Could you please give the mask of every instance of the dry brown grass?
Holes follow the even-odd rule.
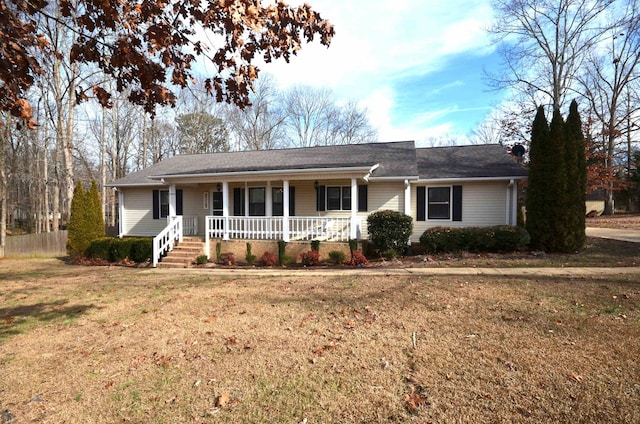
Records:
[[[230,422],[237,423],[461,422],[548,423],[640,423],[640,277],[559,278],[441,277],[392,276],[368,277],[223,278],[205,274],[189,275],[126,268],[69,266],[53,260],[0,261],[0,376],[0,409],[15,422],[152,423]]]

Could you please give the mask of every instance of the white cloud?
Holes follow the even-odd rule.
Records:
[[[396,127],[392,116],[399,113],[399,105],[394,100],[407,94],[394,92],[392,82],[403,78],[427,75],[444,68],[447,56],[464,53],[482,55],[491,52],[489,38],[484,29],[489,25],[492,15],[488,0],[453,0],[427,3],[422,0],[399,0],[391,1],[350,0],[343,2],[332,0],[310,0],[311,6],[334,24],[336,33],[329,49],[316,42],[302,46],[302,50],[287,64],[283,61],[262,65],[261,69],[274,75],[283,89],[296,83],[332,88],[340,99],[358,99],[369,108],[371,122],[378,128],[381,139],[411,139],[455,129],[454,123],[442,124],[429,128],[428,116],[440,113],[427,110],[409,110],[400,112],[412,115],[400,129]],[[463,84],[458,80],[453,84]],[[448,110],[455,109],[453,104]]]

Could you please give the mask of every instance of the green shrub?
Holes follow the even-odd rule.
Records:
[[[400,212],[389,210],[383,210],[370,214],[367,219],[369,236],[370,242],[374,244],[375,248],[378,252],[384,252],[390,249],[394,249],[398,252],[402,251],[407,246],[413,230],[413,223],[411,217]]]
[[[153,240],[150,238],[138,238],[130,240],[130,248],[129,259],[137,263],[141,263],[150,260],[152,255],[153,247]]]
[[[197,255],[195,262],[197,263],[195,264],[201,265],[205,264],[208,262],[208,258],[207,255],[203,254],[198,256]]]
[[[427,230],[420,236],[420,245],[429,253],[466,251],[475,252],[503,252],[524,250],[527,246],[529,242],[529,236],[527,232],[524,228],[504,225],[503,226],[454,228],[446,227],[435,227]]]
[[[279,260],[280,265],[283,266],[287,266],[293,263],[295,263],[294,259],[290,256],[288,255],[282,255]]]
[[[312,240],[311,243],[311,250],[314,251],[319,252],[320,248],[320,240]]]
[[[388,260],[392,260],[398,257],[398,252],[394,249],[389,249],[385,251],[382,254],[384,258]]]
[[[311,250],[307,252],[303,252],[301,255],[301,263],[306,266],[318,266],[320,262],[319,259],[319,252],[315,250]]]
[[[349,245],[350,253],[352,256],[354,252],[358,250],[358,239],[349,239]]]
[[[346,258],[345,253],[341,251],[329,251],[328,255],[332,263],[336,264],[336,265],[345,263]]]
[[[70,211],[70,218],[68,226],[68,239],[66,247],[67,252],[70,256],[77,257],[83,256],[87,254],[87,250],[93,240],[104,237],[105,233],[101,202],[100,197],[96,183],[93,181],[90,190],[85,191],[80,181],[78,182],[74,190]]]
[[[111,262],[117,262],[128,259],[137,263],[141,263],[150,259],[152,252],[152,239],[148,238],[128,238],[124,239],[104,237],[92,241],[86,251],[86,257],[90,259],[102,259]]]
[[[119,239],[111,244],[109,254],[109,260],[112,262],[119,262],[131,257],[131,247],[135,241],[135,239]]]
[[[246,245],[246,253],[245,258],[249,266],[250,265],[251,266],[255,264],[257,257],[255,257],[257,256],[252,254],[252,247],[251,243],[247,242]]]
[[[222,244],[221,242],[217,242],[216,245],[216,262],[221,262],[221,254]]]
[[[275,255],[271,252],[266,252],[265,251],[261,258],[261,262],[266,266],[273,266],[277,263],[277,259]]]
[[[277,245],[278,243],[278,258],[280,265],[287,265],[287,263],[285,263],[286,249],[287,242],[283,240],[278,240]],[[289,263],[291,262],[291,258],[289,258]]]
[[[92,241],[87,249],[86,254],[87,258],[92,259],[102,259],[108,261],[110,260],[110,253],[111,244],[118,239],[116,239],[109,237],[104,237]]]

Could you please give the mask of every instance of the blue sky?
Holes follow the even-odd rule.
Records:
[[[488,0],[449,0],[445,2],[426,2],[422,0],[343,0],[308,0],[310,4],[335,26],[336,36],[328,49],[318,43],[306,44],[290,64],[279,62],[262,65],[261,69],[272,74],[283,88],[295,84],[306,84],[333,89],[340,101],[355,100],[368,109],[371,122],[378,129],[380,141],[413,139],[422,144],[430,137],[459,136],[466,134],[488,114],[500,101],[503,94],[490,91],[483,79],[483,69],[496,69],[499,65],[499,59],[486,31],[492,20],[492,11]]]

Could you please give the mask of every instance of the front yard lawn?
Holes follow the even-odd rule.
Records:
[[[565,278],[553,277],[355,276],[244,278],[111,267],[70,266],[56,260],[4,260],[0,262],[0,409],[3,422],[190,423],[338,423],[387,422],[422,423],[477,422],[550,423],[599,422],[640,423],[640,276]]]

